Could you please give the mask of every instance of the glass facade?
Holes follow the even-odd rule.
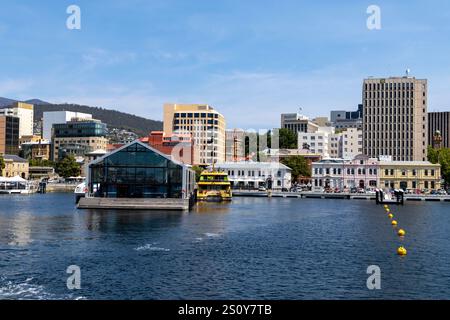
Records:
[[[106,136],[107,132],[107,127],[105,123],[94,121],[80,121],[78,122],[69,122],[61,124],[53,124],[54,137],[58,138],[67,137],[97,137]]]
[[[124,148],[113,153],[99,161],[89,165],[89,183],[90,193],[95,197],[120,198],[183,198],[183,191],[188,193],[195,182],[195,173],[191,170],[187,169],[181,165],[177,164],[156,152],[140,144],[135,142]],[[183,189],[183,175],[187,171],[185,186]]]

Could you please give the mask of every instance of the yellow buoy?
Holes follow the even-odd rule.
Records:
[[[406,233],[405,230],[401,229],[398,230],[398,235],[401,237],[405,236]]]
[[[397,254],[403,256],[407,254],[407,250],[402,246],[397,249]]]
[[[388,208],[387,207],[386,212],[390,212],[390,209]]]
[[[385,204],[384,207],[386,209],[388,209],[388,205]]]
[[[388,216],[391,220],[394,216],[393,214],[389,214]]]
[[[392,220],[391,224],[394,226],[396,226],[398,224],[396,220]]]

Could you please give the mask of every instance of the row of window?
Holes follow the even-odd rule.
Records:
[[[365,83],[364,88],[366,91],[369,90],[414,90],[414,83],[412,82],[405,82],[399,83],[393,82],[383,83],[379,82],[381,83]]]
[[[259,171],[251,170],[228,170],[227,172],[229,176],[233,176],[250,177],[267,177],[271,176],[271,172],[262,171],[258,170]],[[281,169],[276,172],[276,176],[279,177],[283,176],[282,175]],[[236,172],[236,176],[235,174]]]
[[[365,108],[367,111],[367,107],[395,107],[399,106],[413,107],[414,105],[414,100],[412,99],[396,100],[398,99],[375,99],[377,100],[371,99],[365,99],[365,104],[366,108]],[[426,100],[423,100],[423,105],[426,105]]]
[[[323,175],[321,174],[329,175],[333,174],[334,175],[340,175],[344,172],[348,175],[355,175],[356,173],[359,175],[366,175],[367,172],[369,176],[370,175],[377,175],[378,170],[374,168],[369,168],[367,171],[366,168],[357,168],[359,169],[351,168],[344,169],[340,168],[314,168],[314,174],[317,175]]]
[[[411,172],[412,177],[413,176],[417,176],[418,172],[418,170],[414,169],[410,170],[404,169],[401,170],[401,175],[403,176],[407,176],[408,172]],[[424,176],[429,176],[434,177],[436,172],[435,171],[434,169],[425,169],[424,172]],[[393,169],[385,169],[384,174],[385,172],[385,176],[394,176],[395,174],[395,170]]]
[[[219,117],[219,115],[215,113],[199,113],[195,112],[197,113],[175,113],[174,116],[176,118],[213,118],[218,119]]]

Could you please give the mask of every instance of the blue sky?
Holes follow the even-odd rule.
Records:
[[[415,1],[345,1],[255,0],[58,0],[1,0],[0,5],[0,96],[19,99],[39,98],[51,102],[71,102],[115,109],[155,119],[162,119],[162,104],[166,102],[211,104],[227,117],[228,127],[269,128],[279,125],[280,112],[296,112],[300,106],[309,117],[327,115],[331,109],[353,109],[361,100],[361,84],[364,77],[403,75],[406,68],[410,68],[413,76],[429,79],[429,110],[450,110],[450,2],[445,0]],[[367,8],[371,3],[381,7],[382,29],[369,31],[366,26]],[[81,30],[66,29],[67,6],[75,4],[81,7]]]

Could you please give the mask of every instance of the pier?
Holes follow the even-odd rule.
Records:
[[[109,209],[132,210],[171,210],[180,211],[189,210],[190,206],[190,202],[189,199],[178,199],[170,198],[172,199],[154,198],[136,198],[132,199],[130,198],[126,199],[120,198],[96,198],[86,197],[80,199],[77,206],[78,209]]]
[[[345,193],[329,193],[307,192],[301,192],[297,193],[289,192],[272,192],[270,197],[283,198],[302,198],[325,199],[338,199],[361,200],[375,200],[376,198],[375,194],[367,194]],[[441,201],[450,202],[450,195],[445,196],[431,195],[419,195],[407,194],[403,197],[405,201],[434,201],[438,202]],[[233,191],[233,197],[269,197],[270,194],[266,192],[256,191]]]

